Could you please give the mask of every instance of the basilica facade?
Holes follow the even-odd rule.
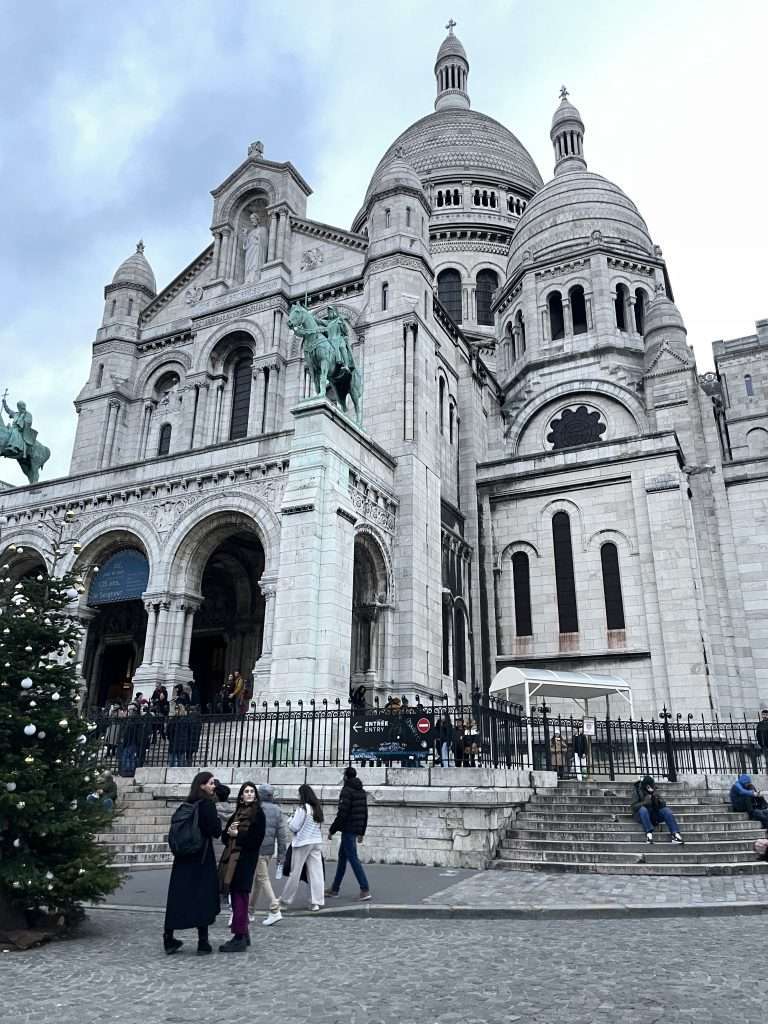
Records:
[[[470,107],[468,58],[452,27],[436,55],[434,110],[406,129],[383,154],[350,229],[320,223],[308,215],[309,186],[298,169],[253,143],[241,164],[213,191],[211,243],[159,291],[142,242],[106,285],[89,378],[76,399],[78,426],[69,476],[0,492],[0,550],[15,575],[51,567],[53,537],[63,528],[67,561],[83,571],[78,613],[87,630],[80,663],[88,704],[101,704],[160,682],[194,684],[201,705],[210,705],[230,671],[252,676],[254,701],[346,699],[352,687],[365,686],[367,700],[393,692],[467,698],[506,666],[585,670],[630,681],[638,714],[754,712],[768,695],[768,322],[759,322],[755,336],[714,343],[716,373],[699,375],[662,253],[636,206],[614,183],[587,167],[582,116],[563,91],[551,125],[555,174],[545,183],[526,148],[506,127]],[[297,302],[321,316],[341,315],[363,387],[358,416],[318,393],[288,317]]]

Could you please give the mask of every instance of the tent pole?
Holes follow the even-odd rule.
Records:
[[[637,740],[637,732],[634,723],[634,713],[632,691],[629,690],[630,719],[632,722],[632,736],[636,770],[640,772],[640,761]]]
[[[529,681],[526,678],[525,685],[525,702],[527,729],[527,737],[529,770],[533,770],[532,743],[531,711]]]

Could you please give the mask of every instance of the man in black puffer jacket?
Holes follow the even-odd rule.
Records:
[[[341,832],[341,841],[339,849],[337,869],[332,887],[326,892],[326,896],[334,897],[338,896],[341,883],[349,862],[360,887],[359,901],[366,901],[372,899],[367,877],[357,852],[357,846],[362,840],[367,827],[367,795],[354,767],[345,768],[337,813],[329,831],[329,836],[333,836],[336,832]]]

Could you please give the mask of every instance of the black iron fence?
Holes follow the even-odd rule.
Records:
[[[681,773],[716,774],[756,773],[768,767],[765,752],[757,745],[754,722],[733,719],[709,721],[662,712],[658,720],[594,719],[553,716],[544,711],[527,718],[518,705],[487,699],[451,706],[432,701],[354,707],[337,702],[276,702],[244,715],[161,715],[91,712],[88,717],[97,724],[100,764],[131,776],[138,767],[177,767],[217,765],[244,767],[332,767],[355,763],[370,766],[422,766],[501,767],[555,770],[562,777],[598,776],[612,778],[647,774],[675,781]]]

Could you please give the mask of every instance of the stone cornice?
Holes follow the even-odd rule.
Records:
[[[105,300],[111,294],[117,291],[121,291],[127,289],[137,291],[147,296],[150,300],[154,300],[155,294],[150,288],[142,284],[124,281],[114,283],[110,283],[104,287],[104,296]]]
[[[366,280],[374,268],[378,272],[386,271],[390,269],[405,269],[423,272],[429,281],[434,280],[434,271],[427,260],[419,256],[415,256],[401,252],[386,254],[369,258],[366,262],[364,273]]]
[[[194,339],[194,335],[192,331],[188,330],[172,333],[165,336],[137,343],[136,350],[141,354],[168,347],[174,347],[191,344]]]
[[[246,157],[244,161],[227,176],[221,184],[210,192],[213,197],[218,198],[227,188],[233,182],[240,177],[244,169],[249,166],[270,171],[287,172],[299,186],[306,196],[312,195],[312,189],[291,162],[275,162],[254,155]]]
[[[166,306],[204,269],[212,262],[214,249],[213,243],[211,244],[159,293],[142,312],[140,318],[140,323],[147,324],[153,319],[160,310]]]
[[[292,230],[319,239],[346,246],[358,251],[365,251],[368,246],[368,238],[362,234],[343,230],[323,223],[297,217],[290,217],[290,225]]]

